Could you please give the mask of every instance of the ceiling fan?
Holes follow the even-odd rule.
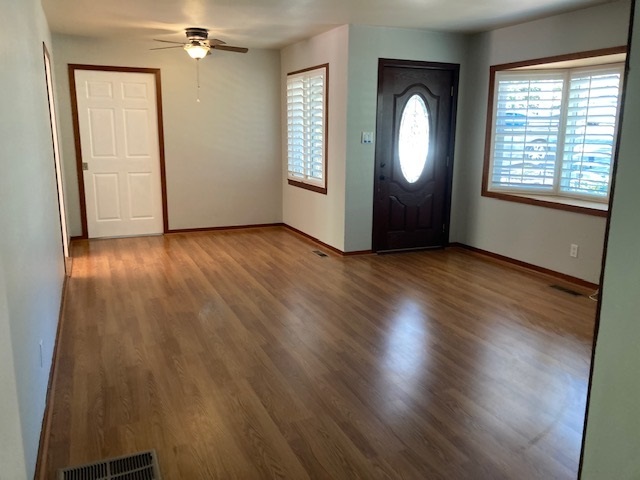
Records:
[[[182,48],[194,59],[199,60],[210,54],[212,49],[218,50],[229,51],[239,53],[244,53],[248,52],[248,48],[227,45],[224,41],[217,39],[208,39],[208,29],[196,27],[185,28],[187,43],[156,39],[153,40],[160,42],[176,44],[173,46],[153,48],[150,50],[155,50],[175,48]]]
[[[224,41],[217,39],[208,39],[208,29],[197,27],[191,27],[184,30],[186,31],[187,43],[156,39],[153,40],[160,42],[175,44],[171,46],[153,48],[150,50],[156,50],[176,48],[182,48],[188,53],[190,57],[196,60],[197,96],[197,102],[200,102],[200,83],[199,60],[210,54],[213,49],[218,50],[229,51],[239,53],[244,53],[248,52],[248,48],[227,45]]]

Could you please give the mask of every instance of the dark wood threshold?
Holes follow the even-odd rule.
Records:
[[[52,356],[52,361],[49,375],[44,412],[37,456],[34,480],[46,480],[46,466],[52,422],[54,391],[58,369],[59,356],[58,353],[59,343],[63,327],[63,314],[66,301],[68,280],[72,272],[69,271],[64,277],[61,295],[60,304],[56,334]]]
[[[344,252],[340,253],[344,256],[356,256],[369,255],[373,255],[375,252],[372,250],[359,250],[361,251],[356,251]]]
[[[371,250],[355,251],[349,252],[344,252],[328,244],[327,244],[312,236],[287,224],[283,224],[284,227],[293,232],[327,249],[336,254],[344,257],[349,256],[370,255],[375,253]]]
[[[485,256],[523,268],[554,277],[573,284],[593,290],[599,289],[598,285],[579,278],[549,269],[525,262],[475,247],[461,243],[453,242],[448,245],[451,247],[457,247]]]

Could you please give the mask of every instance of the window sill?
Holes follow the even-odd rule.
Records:
[[[482,196],[508,201],[532,205],[590,215],[594,216],[607,217],[608,213],[608,203],[601,203],[565,197],[525,194],[507,193],[503,192],[483,191]]]
[[[294,186],[304,189],[323,194],[327,195],[327,188],[305,183],[299,181],[293,180],[289,178],[288,180],[288,184]]]

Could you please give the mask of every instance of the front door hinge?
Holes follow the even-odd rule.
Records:
[[[443,224],[442,229],[442,233],[445,233],[446,231],[446,224]]]
[[[82,169],[83,171],[87,171],[89,167],[88,166],[88,162],[82,162]]]
[[[451,86],[451,92],[450,94],[452,98],[454,95],[454,86]]]
[[[450,162],[450,158],[448,155],[446,158],[446,166],[448,167]]]

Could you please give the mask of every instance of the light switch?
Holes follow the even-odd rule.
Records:
[[[364,144],[372,144],[373,142],[373,132],[364,132],[363,130],[361,137],[361,143]]]

